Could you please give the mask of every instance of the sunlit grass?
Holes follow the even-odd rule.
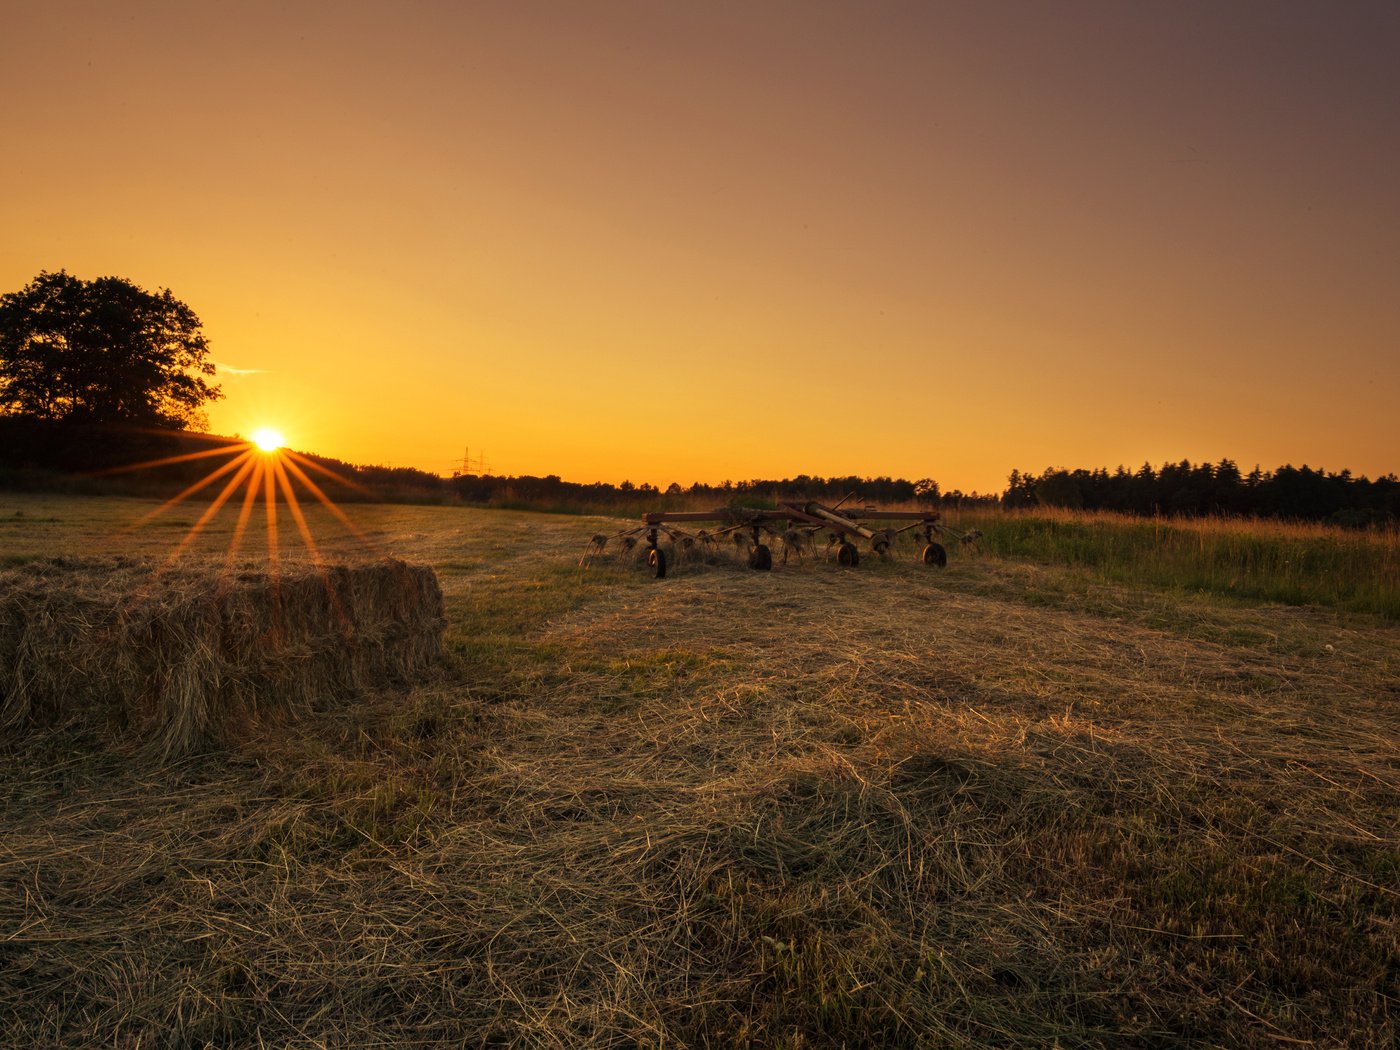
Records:
[[[1324,605],[1400,619],[1400,533],[1395,530],[1348,530],[1324,525],[1235,518],[1144,519],[1103,512],[966,510],[944,515],[958,529],[981,529],[983,550],[1000,556],[1033,560],[1042,564],[1081,567],[1105,580],[1122,584],[1171,589],[1239,600]]]

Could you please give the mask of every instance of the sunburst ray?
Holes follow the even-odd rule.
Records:
[[[192,495],[211,485],[217,479],[238,469],[243,463],[255,454],[250,446],[240,456],[218,468],[169,499],[127,528],[127,533],[153,520],[179,504]]]
[[[200,451],[164,457],[132,464],[109,468],[91,472],[86,476],[93,477],[100,477],[126,473],[168,465],[224,455],[233,455],[239,452],[247,452],[253,447],[248,443],[240,443]]]
[[[286,468],[328,511],[360,540],[375,550],[379,549],[375,541],[356,526],[340,507],[334,503],[316,482],[312,479],[289,457],[284,462]]]
[[[284,467],[281,457],[274,456],[271,460],[271,470],[275,473],[278,486],[286,502],[288,510],[315,564],[319,566],[321,562],[321,556]]]
[[[277,505],[274,472],[269,464],[263,472],[268,558],[269,564],[273,571],[277,569],[279,561],[279,552],[277,514]]]
[[[218,512],[254,469],[255,463],[250,457],[233,476],[187,532],[180,542],[167,558],[165,564],[167,566],[173,563],[198,536],[207,524]]]
[[[301,454],[288,449],[282,449],[287,457],[332,479],[339,483],[372,499],[379,500],[378,496],[363,485],[349,479]]]
[[[266,469],[266,463],[261,457],[253,461],[253,471],[248,479],[243,499],[225,560],[225,573],[229,572],[233,567],[255,504],[257,496],[262,485],[262,476]]]

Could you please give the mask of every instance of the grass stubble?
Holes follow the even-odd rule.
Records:
[[[1048,1046],[1394,1046],[1400,990],[1400,771],[1396,628],[1379,617],[1315,607],[1250,606],[1090,580],[1053,566],[959,557],[941,574],[903,558],[844,573],[823,562],[758,574],[727,565],[682,568],[660,582],[629,566],[572,567],[595,522],[445,508],[381,508],[383,534],[404,537],[393,554],[437,566],[447,606],[446,661],[413,689],[312,706],[298,721],[257,723],[226,748],[170,762],[88,725],[46,728],[6,746],[0,822],[0,1043],[11,1045]],[[55,540],[81,516],[75,503],[46,527]]]

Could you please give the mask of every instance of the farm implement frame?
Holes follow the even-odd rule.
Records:
[[[585,567],[615,542],[620,559],[639,551],[655,578],[665,578],[669,561],[661,539],[669,540],[673,558],[678,562],[716,554],[724,541],[732,540],[737,548],[747,552],[748,568],[763,572],[773,568],[773,551],[766,539],[774,539],[780,547],[783,565],[794,555],[801,561],[805,550],[815,556],[817,534],[828,532],[827,551],[841,566],[854,568],[859,564],[860,552],[853,538],[868,540],[870,549],[882,560],[891,556],[897,537],[913,530],[923,541],[920,559],[926,566],[946,567],[948,549],[938,540],[949,536],[974,551],[981,532],[960,533],[941,523],[938,511],[883,511],[869,506],[841,509],[853,496],[848,496],[832,507],[813,501],[780,503],[774,510],[728,507],[702,512],[652,512],[644,515],[642,524],[612,536],[594,535],[579,564]],[[683,526],[714,524],[718,529],[701,528],[693,532]]]

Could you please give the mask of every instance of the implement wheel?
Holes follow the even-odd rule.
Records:
[[[922,560],[924,564],[939,567],[946,567],[947,561],[946,549],[940,543],[929,543],[922,552]]]
[[[772,570],[772,558],[770,548],[764,544],[757,544],[750,552],[748,562],[749,567],[754,570],[763,571]]]
[[[667,564],[664,552],[660,548],[653,547],[648,549],[647,564],[652,570],[653,576],[658,579],[663,579],[666,575]]]
[[[855,545],[847,541],[843,541],[837,549],[837,564],[844,567],[857,567],[859,563],[859,551]]]

